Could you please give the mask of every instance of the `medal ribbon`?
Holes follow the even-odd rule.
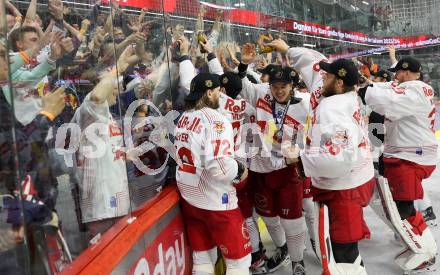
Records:
[[[290,96],[286,106],[283,111],[283,113],[281,119],[279,131],[282,131],[285,122],[285,118],[287,113],[290,106],[291,101],[291,97]],[[274,119],[276,123],[275,123],[277,126],[277,120],[275,104],[276,104],[274,99],[272,102],[272,114]]]

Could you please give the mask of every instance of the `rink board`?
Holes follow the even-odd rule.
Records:
[[[153,274],[189,274],[191,269],[191,257],[179,204],[179,195],[175,186],[170,186],[165,188],[156,198],[142,206],[129,217],[124,218],[103,235],[98,243],[90,247],[79,256],[68,269],[64,270],[61,274],[140,274],[146,275]]]

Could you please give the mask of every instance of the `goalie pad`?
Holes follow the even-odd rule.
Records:
[[[362,261],[360,255],[359,255],[354,263],[336,263],[334,258],[332,249],[330,236],[329,231],[329,221],[328,210],[327,206],[321,203],[315,202],[315,221],[314,232],[316,244],[316,250],[318,257],[321,262],[323,270],[321,275],[367,275],[365,267],[361,265]]]
[[[377,189],[381,198],[382,203],[385,214],[396,231],[401,237],[408,249],[398,255],[395,260],[400,267],[405,270],[411,270],[433,260],[437,250],[437,246],[435,240],[430,231],[427,227],[420,212],[417,212],[416,215],[404,220],[401,220],[400,214],[394,201],[386,178],[379,176],[377,179]]]
[[[369,204],[370,207],[380,220],[386,224],[392,231],[397,233],[394,227],[391,223],[386,212],[385,211],[381,197],[378,190],[377,183],[376,185],[373,196]]]

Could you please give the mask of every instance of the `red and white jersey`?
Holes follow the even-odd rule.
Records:
[[[381,84],[375,84],[367,89],[365,99],[367,104],[372,110],[385,116],[385,124],[386,132],[384,144],[384,156],[403,159],[423,165],[435,165],[437,156],[437,144],[434,131],[435,109],[433,102],[434,91],[432,87],[421,81],[410,81],[399,84],[392,82]]]
[[[311,123],[306,140],[305,150],[301,153],[301,158],[304,168],[305,173],[308,177],[312,177],[312,181],[313,185],[322,189],[335,190],[341,190],[355,188],[369,181],[374,175],[374,171],[371,153],[368,141],[368,136],[360,110],[360,107],[356,92],[349,92],[342,94],[322,98],[318,106],[313,112],[311,119]]]
[[[228,210],[234,209],[238,207],[237,202],[236,190],[232,183],[238,172],[238,165],[234,158],[234,141],[232,125],[227,118],[214,109],[208,108],[203,108],[199,110],[193,110],[184,112],[178,122],[175,131],[175,138],[176,158],[179,167],[176,172],[176,179],[178,187],[183,198],[190,204],[198,208],[215,211]]]
[[[95,103],[90,100],[90,93],[78,109],[72,121],[78,123],[82,131],[80,146],[77,157],[77,165],[80,181],[80,203],[82,218],[82,222],[90,222],[110,218],[114,218],[128,214],[129,206],[129,202],[128,184],[124,150],[123,149],[123,135],[120,127],[112,117],[107,102],[100,104]]]
[[[298,133],[301,137],[307,120],[307,116],[309,109],[309,94],[294,94],[298,97],[303,97],[302,101],[296,104],[291,104],[288,108],[285,114],[283,123],[281,120],[287,105],[277,103],[272,96],[268,83],[260,84],[253,84],[246,78],[242,79],[243,87],[241,94],[251,105],[255,107],[258,135],[254,136],[252,148],[247,153],[251,156],[249,170],[261,173],[266,173],[281,169],[286,167],[284,157],[281,151],[281,143],[276,139],[276,134],[282,124],[284,125],[282,132],[283,134],[282,141],[291,141],[296,144]]]
[[[307,48],[290,48],[288,52],[289,61],[293,68],[301,74],[308,89],[311,93],[310,102],[310,122],[307,128],[305,149],[301,153],[301,158],[306,175],[312,178],[312,184],[318,188],[332,190],[341,190],[354,188],[365,183],[374,176],[374,171],[366,127],[361,112],[357,94],[353,92],[322,98],[321,91],[323,84],[322,74],[318,62],[327,60],[325,56],[318,52]]]
[[[232,126],[234,135],[234,150],[238,149],[241,143],[241,136],[240,132],[241,126],[244,122],[245,116],[245,111],[247,107],[247,102],[243,99],[233,99],[224,93],[220,93],[219,102],[220,107],[216,110],[228,119]]]

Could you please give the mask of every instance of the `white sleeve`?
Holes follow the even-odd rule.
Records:
[[[363,137],[362,132],[349,115],[340,110],[336,107],[320,111],[320,116],[321,120],[319,125],[313,126],[312,132],[312,148],[302,152],[301,158],[306,176],[316,177],[335,178],[342,177],[350,173],[355,163],[359,145]],[[319,139],[319,136],[321,140],[313,140],[314,138]]]
[[[190,60],[185,60],[181,62],[180,61],[179,72],[180,77],[180,81],[179,85],[184,89],[186,95],[188,95],[190,91],[190,85],[192,80],[196,75],[196,71],[194,66]]]
[[[208,62],[208,65],[210,73],[213,74],[222,75],[224,73],[223,68],[220,63],[218,59],[219,58],[214,58]]]
[[[322,86],[322,77],[319,69],[317,65],[321,61],[326,61],[327,59],[325,56],[318,52],[310,49],[299,47],[289,48],[287,55],[290,63],[292,67],[302,75],[303,80],[310,92],[312,92]]]
[[[205,131],[204,147],[205,155],[204,167],[208,171],[209,177],[213,179],[213,181],[226,182],[231,182],[237,176],[238,170],[238,165],[234,157],[234,142],[232,126],[225,118],[223,121],[209,124],[210,128],[206,128]],[[223,127],[223,130],[220,128]]]
[[[426,105],[425,103],[426,99],[421,93],[417,91],[417,87],[411,85],[406,87],[392,86],[387,87],[383,86],[373,85],[373,87],[368,87],[365,97],[366,104],[374,111],[382,115],[391,120],[397,120],[406,116],[409,116],[415,113],[426,112]]]
[[[245,76],[242,80],[242,90],[240,94],[241,94],[242,98],[246,99],[252,106],[256,106],[257,99],[261,96],[267,93],[269,87],[267,83],[257,84],[250,82],[248,78]]]

